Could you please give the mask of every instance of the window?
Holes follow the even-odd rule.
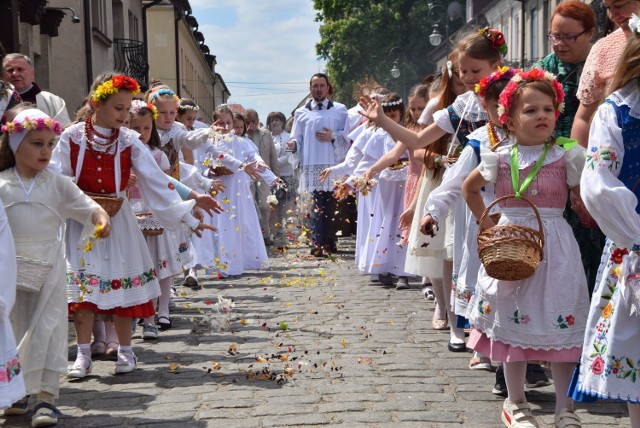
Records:
[[[530,39],[531,41],[530,60],[532,61],[537,58],[539,54],[538,51],[539,44],[538,23],[538,9],[531,9],[531,35]]]
[[[92,27],[100,31],[103,35],[107,36],[108,33],[107,28],[108,28],[107,23],[108,23],[107,18],[108,17],[107,4],[106,0],[94,0],[92,3],[91,13],[92,17]]]
[[[512,22],[512,32],[511,30],[512,38],[511,45],[513,48],[511,49],[512,55],[512,60],[516,61],[519,60],[519,40],[518,36],[520,31],[519,23],[519,19],[518,12],[513,15]]]

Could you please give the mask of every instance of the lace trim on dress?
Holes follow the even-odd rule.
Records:
[[[608,99],[618,106],[624,105],[630,107],[629,115],[634,118],[640,119],[640,94],[637,89],[638,82],[637,79],[633,79],[624,86],[610,95],[609,95]]]
[[[518,168],[523,169],[528,167],[538,161],[543,150],[543,145],[539,145],[535,146],[518,146]],[[543,165],[547,165],[557,161],[563,157],[566,152],[563,148],[553,145],[549,149],[544,161]],[[500,147],[497,152],[500,158],[509,163],[511,147]]]
[[[182,124],[178,122],[174,122],[169,130],[166,131],[158,130],[159,137],[160,135],[161,145],[163,146],[167,144],[175,137],[187,132],[186,127]]]
[[[491,146],[488,129],[487,130],[488,124],[471,132],[467,137],[468,140],[474,140],[479,142],[482,148],[490,149]],[[501,128],[494,126],[496,134],[498,141],[502,141],[505,137],[504,132]],[[505,145],[504,141],[500,146],[500,147]]]
[[[15,168],[10,168],[0,172],[0,180],[4,181],[11,185],[20,186],[20,184],[17,179],[16,175],[13,170]],[[38,173],[35,177],[36,182],[34,188],[38,187],[49,180],[51,174],[48,169],[44,169]],[[27,187],[31,182],[31,180],[23,180]]]
[[[479,100],[473,91],[469,91],[456,98],[450,108],[463,120],[474,122],[488,121],[488,117]]]
[[[301,167],[299,190],[301,192],[324,191],[333,191],[334,186],[331,180],[326,180],[324,183],[320,183],[320,174],[323,170],[332,166],[329,164],[319,165],[306,165]]]

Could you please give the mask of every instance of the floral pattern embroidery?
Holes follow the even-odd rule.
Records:
[[[84,301],[84,295],[91,294],[95,291],[99,291],[99,293],[104,294],[122,289],[125,290],[143,286],[155,280],[157,275],[154,267],[146,271],[139,275],[132,277],[106,280],[94,275],[88,275],[83,272],[75,273],[76,272],[67,273],[67,283],[71,285],[75,284],[80,290],[79,301]]]
[[[586,156],[586,164],[588,168],[594,170],[596,167],[601,168],[608,168],[610,171],[619,169],[620,162],[613,146],[608,145],[606,146],[601,145],[597,146],[592,146],[589,150]]]
[[[574,325],[575,321],[575,319],[573,315],[569,315],[565,316],[559,314],[556,320],[556,323],[554,323],[555,327],[561,329],[566,329]]]
[[[179,253],[183,253],[189,250],[187,249],[189,248],[187,242],[181,242],[179,245]]]
[[[487,315],[491,314],[492,310],[489,304],[484,302],[486,301],[484,299],[480,299],[478,303],[478,311],[482,314]]]
[[[0,365],[0,383],[8,383],[12,381],[15,377],[19,375],[21,371],[21,367],[17,356],[7,361],[5,365]]]
[[[518,309],[514,312],[513,317],[509,317],[509,320],[517,324],[527,325],[530,321],[530,317],[527,315],[520,315],[519,310],[520,309]]]

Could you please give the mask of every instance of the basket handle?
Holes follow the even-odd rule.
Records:
[[[487,206],[478,222],[479,224],[479,229],[478,233],[481,233],[484,229],[482,228],[482,224],[485,218],[488,214],[491,208],[498,203],[504,200],[511,199],[516,199],[515,194],[508,194],[510,195],[505,195],[496,199]],[[543,224],[537,208],[529,199],[524,196],[521,196],[521,200],[525,201],[533,210],[537,220],[541,239],[542,246],[544,247],[544,239]]]

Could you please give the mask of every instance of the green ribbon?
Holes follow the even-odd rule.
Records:
[[[578,141],[576,140],[564,137],[556,137],[555,142],[555,144],[561,147],[566,151],[570,150],[572,148],[577,145],[578,145]]]
[[[519,182],[518,153],[518,144],[513,144],[510,155],[511,159],[510,164],[512,183],[516,199],[521,199],[522,195],[529,187],[540,170],[546,157],[548,149],[547,144],[544,144],[543,153],[533,168],[525,178],[521,186]]]

